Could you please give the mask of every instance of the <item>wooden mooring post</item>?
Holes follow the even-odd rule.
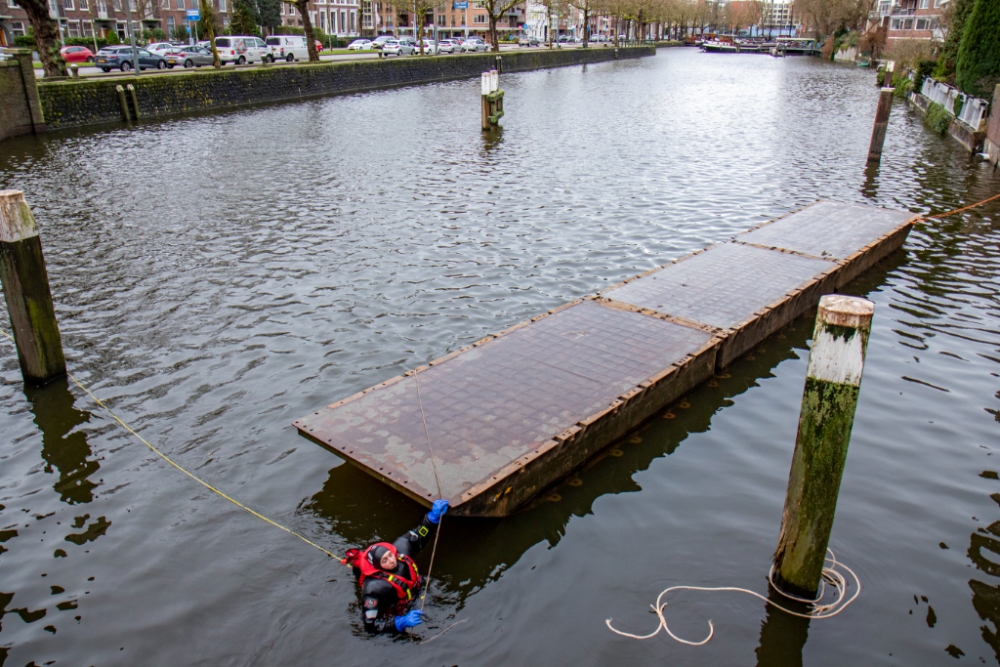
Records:
[[[872,162],[879,163],[881,159],[886,132],[891,110],[894,88],[889,87],[880,89],[878,104],[876,114],[867,160],[870,164]]]
[[[483,131],[488,131],[499,125],[499,119],[504,115],[503,104],[504,91],[499,89],[499,75],[498,70],[494,69],[483,73],[481,81],[482,103],[481,119]]]
[[[780,591],[805,599],[814,599],[818,592],[836,507],[857,401],[874,306],[871,302],[861,298],[838,295],[825,295],[820,301],[809,360],[801,411],[778,544],[774,559],[773,583]]]
[[[0,275],[24,381],[29,384],[44,384],[66,374],[66,365],[55,315],[38,229],[32,213],[20,190],[0,191]]]

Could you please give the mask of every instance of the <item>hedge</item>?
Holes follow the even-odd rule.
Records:
[[[971,13],[963,28],[963,33],[956,63],[956,81],[957,87],[967,93],[977,97],[991,97],[995,85],[1000,82],[1000,3],[996,0],[976,0]]]

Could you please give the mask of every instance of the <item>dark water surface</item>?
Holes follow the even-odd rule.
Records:
[[[871,73],[806,59],[711,55],[673,48],[648,59],[504,76],[507,112],[502,138],[487,140],[479,133],[479,81],[464,81],[95,131],[0,143],[0,188],[23,188],[39,219],[70,368],[153,443],[225,491],[338,553],[378,537],[393,538],[419,520],[421,508],[297,435],[291,420],[497,330],[823,197],[936,213],[1000,192],[1000,178],[951,140],[934,136],[901,103],[894,107],[882,169],[866,173],[864,163],[877,95]],[[655,627],[648,606],[668,584],[743,586],[761,591],[777,537],[808,352],[810,319],[800,320],[618,449],[550,492],[546,501],[504,521],[445,519],[424,638],[456,620],[468,620],[426,646],[410,638],[364,637],[350,574],[320,552],[219,499],[155,457],[71,385],[24,390],[11,344],[0,345],[0,665],[783,665],[997,663],[1000,651],[1000,494],[1000,360],[1000,205],[915,228],[902,251],[853,287],[876,302],[876,317],[831,547],[863,580],[861,599],[835,619],[809,622],[770,612],[748,595],[682,593],[671,599],[666,616],[681,635],[700,639],[713,618],[718,636],[704,648],[683,647],[662,636],[641,643],[611,635],[604,619],[640,633]]]

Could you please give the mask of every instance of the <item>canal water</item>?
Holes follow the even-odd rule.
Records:
[[[645,59],[503,76],[507,113],[497,138],[479,132],[479,81],[461,81],[0,143],[0,188],[23,189],[39,220],[70,369],[146,438],[217,487],[337,553],[379,538],[394,538],[419,521],[421,508],[296,434],[291,420],[493,332],[824,197],[933,214],[1000,192],[998,175],[896,103],[881,169],[864,169],[877,95],[872,73],[807,59],[717,55],[672,48]],[[542,501],[505,521],[445,519],[424,624],[410,637],[365,637],[350,573],[321,552],[213,495],[155,457],[70,384],[24,389],[12,345],[0,344],[0,665],[662,665],[875,665],[996,663],[1000,652],[1000,449],[1000,206],[993,205],[914,228],[903,250],[850,288],[876,302],[876,316],[831,546],[864,582],[859,600],[834,619],[810,622],[776,613],[749,595],[679,592],[665,612],[678,635],[700,640],[712,618],[717,637],[699,649],[663,637],[641,642],[613,636],[603,622],[643,634],[656,626],[648,605],[668,585],[737,586],[762,591],[777,537],[808,354],[810,319],[799,320],[591,466],[546,493]],[[427,645],[417,641],[462,621]]]

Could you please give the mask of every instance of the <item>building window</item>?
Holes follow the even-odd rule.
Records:
[[[356,22],[356,12],[352,11],[350,15],[350,32],[352,33],[356,32],[355,28]]]
[[[12,22],[11,25],[12,32],[14,37],[22,36],[26,36],[25,25],[23,22]]]
[[[80,36],[80,28],[79,21],[71,21],[67,23],[68,37],[75,38]]]
[[[80,10],[88,10],[89,8],[88,0],[80,0],[78,4]]]
[[[84,21],[82,24],[83,35],[86,37],[93,37],[93,28],[92,23],[88,21]]]
[[[928,29],[928,20],[921,18],[916,19],[916,30],[924,30]]]
[[[63,3],[64,9],[69,10],[74,10],[74,4],[73,0],[63,0]]]
[[[891,8],[891,1],[881,1],[879,7],[879,11],[881,15],[886,15],[890,14]]]
[[[167,29],[168,35],[173,36],[175,29],[175,19],[173,15],[167,15]]]
[[[930,0],[919,0],[919,9],[925,9],[929,8],[930,4]]]
[[[477,15],[479,14],[473,16],[473,23],[478,24],[484,24],[488,22],[486,15]]]
[[[219,11],[221,12],[225,12],[227,11],[227,7],[226,0],[218,0],[219,7]]]
[[[902,27],[902,20],[900,19],[893,19],[891,23],[891,29],[894,30],[900,30]]]
[[[913,28],[914,21],[911,17],[911,19],[904,19],[903,24],[903,29],[906,30],[912,30]]]

